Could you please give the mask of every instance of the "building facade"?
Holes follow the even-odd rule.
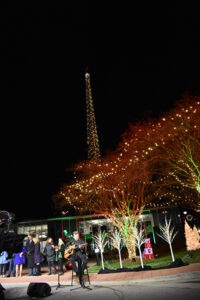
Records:
[[[113,225],[104,215],[94,214],[95,215],[76,216],[72,216],[56,218],[45,219],[35,220],[28,220],[22,221],[17,223],[17,234],[26,234],[27,236],[25,240],[27,239],[29,233],[34,234],[40,239],[41,245],[41,249],[43,250],[45,246],[48,237],[52,237],[56,245],[60,237],[65,242],[72,238],[73,231],[78,230],[82,239],[88,243],[88,248],[89,254],[93,254],[93,243],[92,238],[98,231],[104,232],[109,235],[115,229]],[[181,235],[184,236],[184,221],[187,216],[190,216],[191,212],[182,210],[178,208],[169,208],[166,209],[146,211],[142,214],[138,223],[139,228],[141,225],[145,230],[146,236],[150,238],[152,243],[156,244],[157,240],[156,232],[159,232],[159,223],[164,223],[165,217],[172,219],[172,223]]]

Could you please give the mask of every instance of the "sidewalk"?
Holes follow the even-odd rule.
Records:
[[[147,271],[131,272],[114,273],[106,274],[97,274],[95,273],[89,274],[91,283],[92,284],[99,282],[106,282],[111,284],[121,283],[131,281],[137,281],[157,278],[158,280],[161,277],[176,275],[180,274],[197,272],[198,276],[200,275],[200,263],[195,263],[197,264],[192,264],[185,266],[177,268],[166,269],[156,270],[152,271],[152,270]],[[58,278],[58,275],[48,275],[48,271],[47,268],[43,268],[42,276],[28,276],[28,270],[23,270],[22,277],[0,278],[0,282],[3,286],[3,284],[25,283],[34,282],[57,282]],[[60,283],[67,284],[71,284],[72,270],[67,270],[64,275],[60,276]],[[78,284],[78,278],[75,277],[74,284]],[[89,263],[88,265],[90,266],[93,264]]]

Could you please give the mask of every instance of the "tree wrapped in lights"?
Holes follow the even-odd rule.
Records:
[[[161,234],[157,234],[159,233],[156,234],[169,244],[171,254],[172,258],[173,263],[175,261],[172,247],[172,243],[178,232],[175,232],[174,229],[175,229],[174,227],[170,228],[171,224],[171,218],[168,222],[166,217],[165,216],[165,221],[164,225],[159,224],[159,228],[161,232]]]
[[[166,193],[170,196],[171,185],[183,187],[178,191],[188,194],[187,189],[196,191],[196,196],[179,199],[178,203],[184,202],[196,209],[200,211],[200,202],[199,198],[200,190],[200,108],[200,98],[187,95],[181,100],[177,101],[173,109],[166,113],[157,120],[150,120],[144,124],[140,125],[130,125],[130,129],[122,135],[122,140],[118,148],[125,161],[124,168],[129,164],[133,164],[135,160],[143,160],[148,159],[151,169],[154,173],[157,180],[157,184],[160,188],[159,196],[161,201],[165,198],[160,195]],[[168,198],[168,206],[176,204],[173,198]],[[159,202],[154,201],[153,206],[158,208]],[[137,142],[137,147],[134,146]],[[177,195],[177,190],[175,194]]]
[[[138,163],[134,165],[134,168],[121,169],[117,172],[113,172],[112,168],[108,170],[107,161],[95,168],[94,164],[90,164],[89,177],[87,178],[85,172],[82,179],[71,185],[63,186],[61,193],[61,195],[65,201],[74,206],[75,209],[82,213],[86,211],[94,213],[104,214],[121,233],[128,250],[129,258],[133,258],[136,257],[135,246],[135,229],[144,208],[153,197],[153,186],[151,182],[151,174],[146,171],[147,167],[145,163],[142,164]],[[83,170],[87,171],[86,166]],[[93,166],[94,167],[93,174],[92,171]]]
[[[186,220],[185,221],[185,235],[186,243],[186,247],[188,251],[192,251],[195,250],[200,249],[200,237],[198,233],[197,229],[192,229],[188,224]]]
[[[103,256],[104,250],[108,242],[108,238],[107,240],[105,232],[101,233],[100,231],[96,236],[93,236],[95,247],[99,249],[101,256],[102,268],[104,271],[104,260]]]
[[[141,246],[145,243],[145,236],[144,231],[141,227],[139,231],[138,230],[137,228],[136,231],[136,237],[135,244],[139,251],[141,266],[143,268],[144,268],[143,259],[141,250]]]
[[[182,186],[186,188],[193,189],[200,195],[200,144],[198,140],[194,139],[188,138],[188,140],[180,142],[180,144],[176,143],[173,150],[170,152],[169,161],[171,169],[169,175],[173,176],[177,182]],[[199,195],[196,195],[191,205],[197,209],[200,209]],[[176,148],[176,144],[178,144],[177,146]]]
[[[122,235],[129,254],[129,258],[135,258],[136,256],[135,245],[137,224],[144,209],[145,203],[150,198],[151,192],[148,196],[148,193],[150,188],[150,184],[139,179],[135,179],[134,183],[132,177],[131,183],[126,182],[126,186],[122,186],[118,189],[114,190],[112,199],[109,195],[110,194],[104,193],[104,197],[107,201],[107,210],[105,214],[111,221],[113,225],[114,225],[118,228]],[[110,201],[110,207],[108,210],[108,207]]]
[[[123,246],[122,237],[120,232],[116,230],[112,233],[112,236],[110,237],[112,246],[116,249],[118,250],[119,257],[120,267],[120,268],[124,267],[122,265],[121,250]]]
[[[200,99],[189,97],[180,102],[175,108],[166,115],[166,121],[165,126],[162,127],[161,132],[167,132],[170,137],[165,144],[160,146],[160,158],[163,163],[162,168],[159,173],[164,174],[165,183],[169,186],[174,185],[182,187],[179,191],[183,194],[193,194],[193,197],[187,197],[187,202],[183,195],[183,201],[197,210],[200,209],[200,203],[199,199],[200,191],[200,119]],[[197,194],[188,192],[187,189],[193,190]]]

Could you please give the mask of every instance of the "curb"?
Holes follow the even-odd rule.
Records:
[[[158,277],[154,277],[143,279],[128,280],[102,281],[91,281],[91,286],[98,286],[105,285],[103,286],[120,285],[128,285],[145,283],[158,282],[165,282],[174,281],[191,280],[191,279],[198,282],[200,279],[200,271],[196,271],[194,272],[182,273],[175,275],[171,275]],[[73,286],[71,286],[71,280],[70,282],[66,281],[64,281],[60,283],[62,287],[62,285],[68,285],[69,287],[78,286],[79,286],[79,282],[74,282]],[[19,282],[21,283],[17,283],[17,287],[24,287],[28,286],[31,282]],[[52,286],[56,287],[57,285],[57,281],[53,281],[47,282],[49,281],[43,281],[47,283],[52,287]],[[9,288],[9,286],[13,286],[14,284],[16,287],[16,283],[12,282],[14,283],[3,283],[2,285]]]

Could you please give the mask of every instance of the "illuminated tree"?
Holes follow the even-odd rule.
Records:
[[[121,233],[129,253],[129,258],[132,258],[136,256],[135,249],[135,229],[144,208],[153,197],[153,186],[151,180],[151,174],[146,171],[147,167],[145,163],[141,164],[139,163],[135,164],[133,168],[120,169],[118,172],[112,173],[112,168],[109,170],[107,165],[111,158],[109,158],[96,168],[96,174],[95,171],[95,165],[90,163],[88,164],[89,168],[89,178],[86,177],[86,172],[87,168],[85,166],[82,180],[78,179],[75,184],[63,186],[61,193],[63,199],[71,205],[73,205],[75,209],[82,213],[86,211],[94,213],[104,214]],[[93,174],[92,176],[92,170],[94,167]]]
[[[118,148],[121,156],[123,156],[124,168],[130,163],[134,165],[136,159],[142,161],[148,159],[150,168],[153,173],[157,183],[160,188],[159,196],[161,197],[161,192],[170,194],[171,186],[181,186],[179,190],[182,196],[182,202],[179,198],[179,204],[186,204],[186,200],[183,193],[189,194],[188,189],[196,191],[196,195],[192,191],[193,198],[187,196],[188,204],[194,208],[200,209],[200,203],[199,199],[200,189],[200,98],[186,95],[183,99],[177,102],[173,109],[166,113],[157,120],[150,120],[144,124],[134,125],[130,125],[130,129],[122,135],[122,140]],[[159,204],[154,201],[153,206],[157,207]],[[170,203],[167,205],[174,205],[174,203]],[[171,200],[168,197],[168,202]],[[177,195],[177,190],[175,194]]]
[[[151,192],[150,190],[151,186],[149,182],[145,182],[141,179],[137,178],[129,177],[120,184],[118,184],[118,188],[114,188],[110,193],[102,193],[102,198],[104,198],[105,212],[106,217],[110,219],[113,225],[114,225],[118,228],[122,235],[129,254],[129,258],[135,258],[136,256],[135,248],[136,230],[138,222],[143,211],[146,203],[147,203],[151,196]]]
[[[175,261],[172,247],[172,243],[178,232],[175,232],[174,229],[176,228],[172,227],[170,229],[171,223],[171,218],[168,222],[166,217],[165,216],[165,221],[164,225],[159,224],[159,228],[161,232],[161,234],[157,234],[159,233],[156,234],[169,244],[171,254],[172,258],[173,263]]]
[[[143,259],[141,250],[141,246],[145,243],[146,238],[145,237],[144,231],[141,227],[139,231],[136,228],[136,237],[135,244],[139,251],[139,254],[142,268],[144,268]]]
[[[180,192],[183,194],[184,190],[188,195],[187,189],[191,189],[197,193],[192,193],[194,197],[189,199],[188,204],[196,209],[200,209],[200,203],[199,199],[200,191],[200,120],[200,102],[193,98],[181,103],[174,109],[173,113],[170,111],[168,118],[171,122],[166,122],[164,130],[169,133],[171,137],[160,149],[160,154],[161,160],[165,163],[165,167],[160,171],[166,174],[165,181],[168,185],[175,184],[181,186]]]
[[[104,232],[103,233],[99,232],[96,236],[93,236],[94,241],[96,249],[97,248],[98,248],[101,254],[102,268],[104,271],[104,261],[103,256],[104,250],[108,242],[108,241]]]
[[[185,232],[186,246],[188,251],[190,251],[200,249],[200,237],[197,230],[193,229],[188,225],[187,221],[185,221]]]
[[[121,250],[123,246],[123,242],[121,234],[119,231],[115,230],[112,234],[111,238],[110,236],[112,246],[116,249],[118,250],[120,264],[120,268],[124,267],[122,265],[121,253]]]

